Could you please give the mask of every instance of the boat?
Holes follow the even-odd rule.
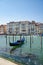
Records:
[[[18,41],[11,43],[10,41],[10,46],[18,46],[23,44],[25,40],[25,38],[21,38],[23,39],[17,40]]]
[[[43,34],[39,34],[39,36],[43,36]]]
[[[43,36],[43,34],[40,35]]]

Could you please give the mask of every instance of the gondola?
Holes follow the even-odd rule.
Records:
[[[43,36],[43,34],[40,35]]]
[[[18,46],[23,44],[25,40],[25,38],[21,38],[23,39],[17,40],[18,41],[11,43],[10,41],[10,46]]]

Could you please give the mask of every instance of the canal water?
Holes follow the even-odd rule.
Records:
[[[30,35],[32,36],[24,36],[25,40],[24,44],[22,45],[23,46],[18,48],[12,53],[16,55],[19,54],[17,55],[21,54],[24,55],[22,54],[26,55],[27,54],[28,56],[29,53],[37,55],[42,63],[43,63],[43,37],[42,37],[38,35],[39,36],[35,35]],[[12,42],[14,42],[20,39],[20,37],[20,36],[8,36],[8,34],[6,38],[6,35],[0,35],[0,51],[6,51],[7,49],[7,53],[10,53],[10,49],[13,47],[10,47],[9,43]],[[23,36],[21,36],[21,38],[23,38]],[[7,41],[6,42],[6,40],[7,40]]]

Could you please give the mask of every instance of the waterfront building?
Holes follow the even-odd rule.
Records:
[[[40,32],[39,27],[39,23],[36,23],[35,26],[35,30],[36,34],[39,34]]]
[[[41,23],[40,22],[39,27],[40,34],[43,34],[43,23]]]
[[[7,25],[0,25],[0,34],[6,34]]]
[[[11,23],[7,23],[7,34],[19,34],[19,30],[20,26],[19,28],[19,22],[9,22]]]
[[[29,25],[28,27],[29,21],[20,21],[20,34],[28,34],[28,29]]]
[[[7,34],[28,34],[28,23],[30,22],[26,21],[21,21],[17,22],[13,22],[7,23]]]
[[[21,21],[17,22],[11,22],[7,23],[7,34],[23,34],[27,35],[28,33],[28,35],[33,34],[38,34],[43,33],[43,24],[36,23],[35,21],[29,22],[31,21]]]
[[[37,23],[34,21],[32,21],[31,24],[30,29],[30,33],[35,35],[40,33],[39,27],[39,23]]]
[[[7,34],[14,34],[14,22],[9,22],[11,23],[7,23]]]
[[[7,32],[7,25],[5,25],[3,26],[4,30],[4,34],[8,33]]]
[[[30,34],[35,34],[36,33],[35,30],[35,21],[32,21],[30,24]]]
[[[15,35],[20,34],[20,22],[15,22],[14,25],[15,23],[14,30],[14,34],[17,34]]]

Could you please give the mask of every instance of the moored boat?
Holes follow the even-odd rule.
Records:
[[[15,46],[22,45],[24,43],[25,39],[25,38],[20,39],[22,40],[16,40],[18,41],[11,43],[10,41],[10,46]]]

